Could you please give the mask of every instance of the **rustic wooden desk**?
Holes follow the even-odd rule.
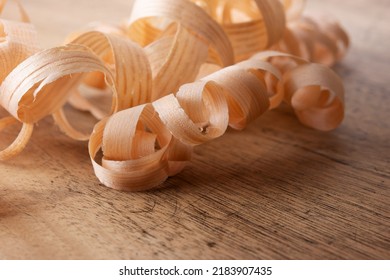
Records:
[[[87,143],[75,142],[63,135],[50,119],[41,122],[34,132],[32,141],[24,153],[12,161],[0,164],[0,258],[9,259],[253,259],[390,259],[390,253],[390,76],[390,25],[387,0],[324,1],[310,0],[308,6],[309,11],[326,10],[342,22],[352,37],[352,47],[346,59],[334,69],[344,78],[347,95],[346,119],[340,128],[330,133],[322,133],[303,127],[289,110],[281,109],[266,114],[243,132],[231,131],[223,138],[197,149],[193,161],[183,173],[167,181],[161,190],[143,193],[124,193],[108,189],[100,185],[93,173],[87,151]],[[128,15],[130,0],[102,1],[60,1],[37,0],[23,2],[33,21],[38,27],[44,46],[59,44],[67,33],[93,20],[115,21]],[[10,133],[2,133],[0,140],[3,144],[12,137]]]

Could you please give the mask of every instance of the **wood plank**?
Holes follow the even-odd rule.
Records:
[[[64,136],[49,118],[39,123],[25,152],[14,160],[0,164],[0,258],[5,259],[390,259],[390,180],[389,67],[390,63],[389,20],[387,14],[387,0],[376,1],[374,6],[369,0],[329,1],[311,0],[308,11],[329,11],[343,22],[352,36],[352,47],[346,59],[335,68],[344,80],[347,94],[347,108],[345,120],[341,127],[330,133],[318,132],[301,126],[290,110],[284,107],[266,114],[242,132],[230,131],[223,137],[196,149],[193,161],[182,173],[166,182],[163,189],[142,193],[124,193],[108,189],[100,184],[94,175],[87,152],[87,143],[76,142]],[[59,44],[68,33],[93,20],[100,19],[113,22],[129,14],[129,0],[112,0],[108,6],[104,1],[62,1],[36,0],[25,2],[26,9],[39,30],[44,47]],[[4,145],[11,140],[16,130],[1,134],[0,144]],[[87,118],[82,113],[76,118]]]

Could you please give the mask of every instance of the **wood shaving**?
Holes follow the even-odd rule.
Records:
[[[329,68],[343,57],[349,45],[348,36],[338,24],[327,19],[315,19],[302,15],[305,1],[295,0],[192,0],[135,0],[129,18],[120,27],[98,26],[91,30],[70,34],[65,45],[48,49],[40,49],[36,31],[20,3],[20,21],[0,20],[0,82],[0,103],[11,115],[0,120],[0,131],[19,122],[24,125],[13,143],[0,153],[0,160],[7,160],[19,154],[29,142],[35,124],[51,114],[57,125],[70,137],[77,140],[89,140],[89,152],[96,175],[103,184],[114,189],[129,191],[140,191],[158,187],[169,177],[179,173],[190,159],[194,147],[224,135],[228,126],[240,130],[269,110],[277,108],[283,101],[292,107],[300,121],[311,128],[326,131],[339,127],[344,115],[344,90],[340,78]],[[65,115],[63,107],[67,103],[80,110],[88,111],[99,120],[90,136],[75,129]],[[102,110],[84,94],[84,87],[94,88],[99,94],[112,96],[110,112]],[[6,4],[4,0],[0,2],[0,12]],[[96,158],[100,151],[104,154],[101,159]]]

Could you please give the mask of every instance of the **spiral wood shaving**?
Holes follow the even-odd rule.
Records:
[[[325,20],[318,21],[302,15],[304,1],[248,0],[149,0],[134,2],[129,19],[119,27],[100,26],[95,29],[72,34],[66,45],[44,50],[39,49],[35,30],[22,7],[20,21],[0,20],[1,41],[0,46],[1,78],[0,103],[12,115],[0,120],[0,130],[19,122],[23,124],[20,133],[12,144],[0,153],[0,160],[6,160],[20,153],[28,143],[35,124],[50,114],[66,134],[77,140],[89,140],[89,152],[96,175],[104,185],[120,190],[137,191],[158,187],[167,177],[179,173],[190,159],[194,147],[224,135],[228,126],[241,130],[268,110],[275,108],[283,101],[291,106],[302,123],[318,130],[332,130],[342,122],[344,111],[344,92],[342,83],[336,74],[328,68],[341,58],[348,47],[348,37],[336,23]],[[88,111],[99,120],[90,136],[76,130],[66,118],[62,107],[68,102],[80,110]],[[107,113],[92,104],[82,91],[93,86],[98,93],[112,93],[111,111]],[[1,10],[6,1],[0,1]],[[102,159],[97,156],[102,151]]]

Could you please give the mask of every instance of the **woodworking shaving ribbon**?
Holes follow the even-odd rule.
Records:
[[[0,159],[6,160],[20,153],[29,141],[35,123],[51,114],[58,126],[69,136],[78,140],[89,140],[89,152],[95,173],[101,182],[111,188],[129,191],[138,191],[158,187],[165,180],[181,171],[190,159],[194,147],[223,135],[229,126],[239,131],[268,110],[276,108],[283,101],[292,107],[300,121],[307,126],[326,131],[336,128],[342,122],[344,111],[344,92],[342,83],[337,75],[327,67],[341,59],[348,47],[348,37],[339,25],[327,19],[316,20],[302,15],[304,1],[294,0],[277,1],[273,0],[157,0],[139,1],[135,0],[128,20],[120,26],[97,26],[92,29],[72,34],[65,45],[43,50],[39,48],[35,29],[20,4],[21,21],[0,20],[0,54],[1,72],[0,103],[11,115],[0,120],[0,130],[19,122],[24,125],[13,143],[0,153]],[[88,111],[99,120],[90,136],[74,128],[64,113],[63,107],[67,102],[80,110]],[[100,94],[111,94],[111,109],[105,113],[83,93],[85,88],[93,88]],[[1,10],[6,1],[0,1]]]

